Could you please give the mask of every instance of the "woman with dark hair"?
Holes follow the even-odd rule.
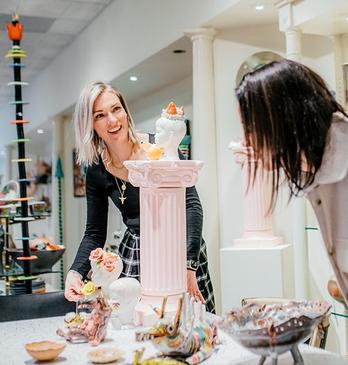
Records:
[[[281,171],[283,171],[290,189],[290,197],[305,194],[310,201],[316,214],[332,267],[335,273],[340,290],[346,305],[348,306],[348,118],[342,106],[337,102],[321,77],[307,67],[299,63],[285,59],[280,61],[270,63],[255,71],[245,75],[236,90],[246,147],[251,147],[261,163],[267,168],[273,170],[273,181],[272,206],[275,201],[281,182]]]

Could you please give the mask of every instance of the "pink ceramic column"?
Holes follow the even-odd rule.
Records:
[[[185,188],[196,184],[198,171],[204,163],[198,161],[184,161],[126,161],[125,165],[129,172],[129,181],[135,186],[140,188],[140,277],[142,298],[135,311],[135,320],[137,325],[153,325],[158,319],[153,309],[160,307],[164,296],[168,296],[167,311],[175,312],[178,296],[186,292],[187,287],[186,268],[186,221],[185,198]]]
[[[141,222],[140,226],[141,238],[140,252],[141,262],[141,287],[143,295],[153,296],[178,295],[186,292],[186,225],[185,202],[185,189],[180,187],[174,188],[141,188],[140,197]]]
[[[264,169],[260,162],[255,177],[255,181],[253,181],[256,160],[252,159],[248,161],[247,154],[248,148],[238,143],[231,143],[230,147],[234,154],[236,162],[242,165],[242,185],[243,197],[244,219],[244,232],[242,236],[234,241],[235,247],[257,247],[261,248],[268,247],[272,247],[282,243],[282,238],[274,236],[272,229],[272,215],[269,209],[271,200],[272,184],[272,178],[271,173]],[[249,175],[253,176],[249,183]]]

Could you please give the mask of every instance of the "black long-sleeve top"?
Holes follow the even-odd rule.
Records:
[[[86,182],[87,212],[87,219],[85,233],[80,245],[71,269],[77,271],[85,278],[90,269],[89,255],[91,251],[99,247],[103,247],[105,243],[107,231],[108,203],[108,196],[121,212],[125,226],[139,234],[140,226],[139,188],[133,186],[127,181],[125,195],[127,198],[122,206],[120,200],[120,193],[116,184],[115,177],[106,170],[100,157],[98,164],[96,163],[89,167],[87,171]],[[187,238],[187,267],[193,270],[197,269],[200,247],[202,239],[202,226],[203,218],[202,207],[195,187],[186,188]]]

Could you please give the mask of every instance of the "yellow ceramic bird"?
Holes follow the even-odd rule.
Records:
[[[154,144],[149,143],[147,142],[143,142],[142,145],[143,148],[146,153],[147,158],[150,160],[158,160],[162,157],[164,153],[164,149],[161,147],[159,147]]]

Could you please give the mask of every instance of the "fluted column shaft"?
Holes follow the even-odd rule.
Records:
[[[219,238],[219,212],[218,201],[217,156],[215,108],[214,68],[213,45],[216,32],[213,28],[199,28],[188,30],[184,33],[192,40],[193,54],[193,111],[192,134],[192,152],[193,158],[204,161],[205,166],[200,175],[200,181],[197,186],[198,191],[200,195],[204,213],[204,223],[203,228],[204,238],[207,243],[210,271],[213,282],[217,307],[219,308],[220,299],[219,268],[219,251],[220,247]]]
[[[271,209],[272,181],[271,173],[263,168],[261,161],[258,161],[258,167],[255,174],[257,160],[248,157],[249,154],[253,155],[251,147],[246,147],[239,143],[230,142],[230,148],[234,154],[236,162],[242,165],[242,187],[244,215],[244,231],[242,237],[235,240],[234,247],[255,248],[262,248],[273,247],[282,243],[282,238],[274,236],[272,229],[272,213]]]
[[[294,198],[291,205],[292,213],[292,231],[293,241],[294,263],[295,291],[296,298],[302,298],[304,299],[308,297],[308,285],[307,281],[308,275],[308,255],[306,233],[306,207],[304,198]],[[294,26],[293,11],[293,4],[297,1],[280,1],[277,2],[280,30],[285,33],[286,45],[286,54],[288,59],[298,62],[301,62],[302,54],[302,33],[299,27]]]
[[[141,261],[141,287],[143,295],[163,296],[168,295],[176,295],[185,293],[187,288],[186,271],[186,226],[185,203],[185,188],[143,188],[140,195],[140,213],[142,218],[140,227],[141,237],[140,253]]]

